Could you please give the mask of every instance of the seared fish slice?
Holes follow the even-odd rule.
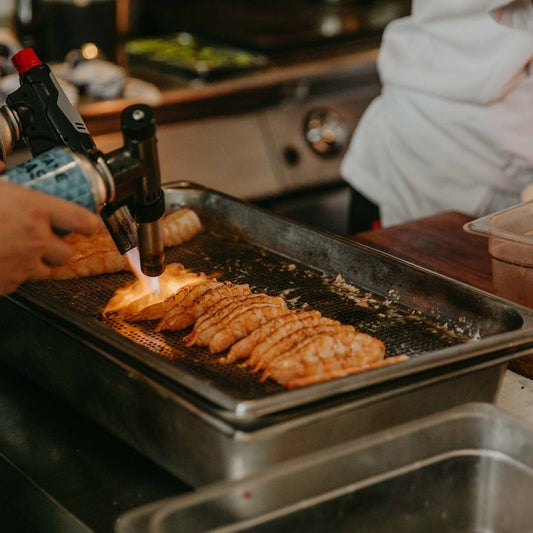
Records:
[[[198,285],[192,288],[186,296],[176,305],[172,307],[166,312],[156,330],[169,330],[174,331],[184,329],[193,324],[198,318],[215,304],[225,298],[244,296],[251,293],[248,284],[236,285],[226,282],[212,285],[208,284]]]
[[[197,284],[201,283],[207,279],[205,274],[201,273],[187,273],[174,280],[175,283],[181,283],[181,286],[172,293],[162,299],[158,299],[154,293],[151,299],[148,295],[145,300],[140,300],[132,303],[122,314],[124,319],[130,322],[134,322],[160,319],[164,314],[169,303],[175,300],[175,298],[190,287]]]
[[[182,265],[178,263],[172,263],[167,266],[164,273],[159,278],[161,293],[155,293],[147,289],[143,281],[137,279],[123,288],[118,288],[103,310],[104,317],[115,312],[127,320],[134,320],[137,316],[139,320],[148,319],[151,317],[140,316],[147,309],[151,307],[160,305],[169,296],[169,291],[173,290],[177,286],[186,286],[205,279],[205,274],[192,273]]]
[[[162,326],[165,321],[165,317],[172,316],[171,313],[179,314],[183,310],[189,306],[194,299],[215,287],[223,286],[224,283],[219,281],[215,278],[206,278],[196,285],[187,287],[172,297],[166,304],[164,312],[162,316],[160,324],[156,327],[156,331],[167,328]]]
[[[315,310],[307,312],[299,312],[293,311],[280,317],[270,320],[256,329],[233,345],[225,358],[221,358],[219,362],[229,363],[249,357],[254,349],[273,335],[278,334],[282,335],[290,333],[290,327],[298,327],[295,325],[307,318],[317,318],[321,316],[320,312]]]
[[[272,344],[253,359],[252,358],[247,362],[247,366],[253,365],[251,371],[253,373],[265,368],[273,361],[279,358],[285,357],[289,351],[303,341],[304,342],[321,333],[334,333],[338,331],[342,328],[354,328],[351,326],[344,326],[339,322],[329,319],[322,319],[327,322],[300,328]]]
[[[216,333],[223,328],[225,324],[225,320],[231,320],[235,315],[249,306],[256,303],[268,303],[275,304],[286,309],[286,303],[282,298],[269,296],[263,293],[259,293],[241,297],[234,298],[228,302],[223,301],[221,306],[217,309],[208,311],[198,319],[191,333],[184,338],[188,346],[197,345],[208,346],[211,340]]]
[[[344,326],[340,331],[329,333],[321,333],[305,340],[298,344],[283,356],[276,359],[269,363],[261,377],[261,382],[270,377],[279,383],[284,384],[299,378],[326,373],[362,365],[369,365],[379,362],[384,358],[385,348],[382,342],[367,334],[358,332],[348,326]]]
[[[296,378],[286,382],[285,385],[288,388],[296,388],[313,384],[350,375],[377,368],[394,364],[409,359],[408,355],[399,355],[397,356],[392,356],[377,362],[366,364],[361,364],[337,370],[331,370],[319,373],[308,375],[304,377]]]
[[[211,278],[202,273],[197,273],[198,278],[191,283],[186,284],[171,294],[163,300],[145,308],[138,316],[137,320],[149,320],[162,319],[165,314],[174,306],[180,302],[190,291],[193,285],[206,283],[207,282],[217,282],[216,278]],[[133,321],[135,320],[131,319],[129,320]]]
[[[255,371],[264,367],[263,360],[265,363],[278,354],[281,354],[299,340],[317,332],[316,328],[320,326],[337,327],[342,324],[336,320],[320,316],[311,315],[302,317],[298,320],[291,320],[284,326],[275,331],[268,336],[252,350],[249,358],[243,362],[243,366],[249,366],[254,368],[258,365]]]
[[[188,241],[203,230],[202,224],[197,214],[192,210],[188,208],[183,208],[164,216],[162,223],[162,230],[164,246],[169,247],[176,246]]]
[[[283,316],[291,312],[287,308],[276,303],[255,303],[249,305],[229,319],[223,321],[222,326],[209,342],[209,348],[212,354],[225,350],[237,341],[251,332],[266,322],[276,317]]]
[[[73,246],[73,253],[68,263],[62,266],[51,267],[47,279],[69,279],[81,277],[95,276],[100,274],[117,272],[130,269],[129,263],[126,256],[120,254],[106,228],[102,226],[100,230],[89,236],[84,236],[77,234],[70,234],[64,239]],[[202,224],[196,213],[190,209],[186,208],[166,215],[162,221],[162,229],[164,246],[169,247],[178,245],[189,240],[202,230]]]

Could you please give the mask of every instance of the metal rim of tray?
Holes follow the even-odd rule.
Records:
[[[318,384],[300,389],[282,391],[259,399],[243,400],[232,396],[214,386],[206,386],[206,381],[170,365],[164,360],[110,329],[101,327],[97,320],[83,316],[76,317],[75,310],[69,318],[75,318],[75,324],[68,323],[64,326],[71,331],[78,330],[82,336],[87,335],[104,347],[110,347],[129,364],[133,363],[151,371],[151,378],[186,388],[200,398],[212,404],[213,408],[239,419],[251,419],[281,412],[400,379],[426,374],[448,368],[453,371],[466,372],[501,364],[533,350],[533,311],[484,292],[367,246],[315,230],[266,212],[245,202],[189,182],[174,182],[165,187],[167,206],[173,209],[186,206],[193,208],[214,209],[230,219],[238,214],[240,224],[258,236],[265,218],[277,228],[288,229],[303,242],[308,243],[309,249],[294,250],[289,246],[275,252],[289,259],[304,260],[313,268],[320,269],[322,265],[312,264],[313,249],[328,246],[326,270],[335,269],[351,282],[350,274],[342,264],[342,254],[353,252],[377,258],[380,267],[408,273],[420,279],[430,279],[431,286],[454,298],[468,299],[473,307],[467,311],[474,316],[478,306],[485,311],[493,311],[520,323],[518,327],[456,346],[451,346],[399,364]],[[43,301],[23,286],[11,299],[37,313],[36,305],[48,320],[57,325],[65,322],[64,308],[52,300]],[[259,246],[272,247],[273,243],[259,242]],[[300,255],[295,259],[291,253]]]

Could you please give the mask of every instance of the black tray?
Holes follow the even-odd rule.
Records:
[[[239,48],[218,44],[200,39],[186,31],[169,36],[157,38],[141,38],[129,41],[126,46],[126,50],[132,63],[141,66],[146,66],[163,71],[168,74],[173,74],[195,78],[207,78],[227,76],[252,69],[266,66],[268,61],[265,56]]]

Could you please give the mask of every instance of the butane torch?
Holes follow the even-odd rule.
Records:
[[[127,107],[121,114],[121,126],[124,143],[120,149],[104,155],[97,148],[79,112],[71,105],[50,68],[39,60],[32,49],[28,48],[17,53],[12,60],[20,75],[20,87],[6,98],[6,105],[0,107],[0,157],[4,160],[21,138],[35,157],[6,171],[0,178],[45,192],[79,204],[100,213],[120,252],[124,254],[138,245],[142,272],[154,278],[163,272],[165,263],[164,248],[161,229],[161,219],[165,211],[164,196],[161,183],[154,114],[149,106],[138,104]]]

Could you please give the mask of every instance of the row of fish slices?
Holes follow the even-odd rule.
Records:
[[[201,283],[184,291],[183,297],[168,309],[156,329],[176,331],[193,325],[192,331],[184,339],[187,345],[208,346],[211,353],[218,353],[228,348],[239,339],[245,336],[263,323],[275,317],[289,312],[284,298],[270,296],[264,293],[252,293],[248,285],[235,285],[229,282],[216,282],[214,283]]]
[[[253,372],[263,371],[261,379],[271,378],[290,387],[324,380],[383,364],[388,364],[404,358],[389,358],[383,361],[385,348],[381,341],[334,320],[323,317],[318,311],[290,311],[283,298],[270,296],[263,293],[253,294],[248,285],[237,285],[206,278],[186,286],[158,306],[158,317],[153,310],[144,309],[138,317],[130,316],[128,320],[161,318],[156,330],[178,331],[193,325],[191,333],[185,337],[187,345],[208,346],[212,354],[231,349],[220,361],[228,363],[239,361]]]

